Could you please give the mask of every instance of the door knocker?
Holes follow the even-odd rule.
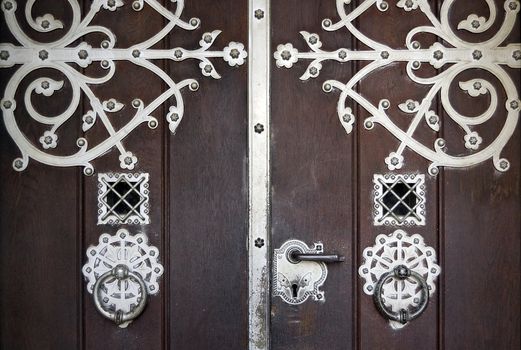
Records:
[[[389,235],[378,235],[374,246],[366,248],[363,253],[364,262],[359,269],[359,275],[366,280],[362,290],[368,295],[372,295],[376,307],[383,317],[389,320],[391,326],[396,329],[401,328],[411,321],[417,318],[426,310],[430,296],[435,292],[435,280],[442,270],[436,263],[436,253],[433,248],[425,245],[423,237],[417,234],[410,236],[403,230],[397,230]]]
[[[148,245],[148,237],[142,233],[133,236],[125,229],[120,229],[114,236],[105,233],[100,236],[98,245],[87,249],[88,260],[82,270],[85,277],[88,282],[87,289],[93,295],[95,307],[104,317],[114,322],[121,328],[125,328],[144,311],[149,296],[159,293],[159,286],[158,281],[164,271],[163,266],[158,262],[159,251],[156,247]]]

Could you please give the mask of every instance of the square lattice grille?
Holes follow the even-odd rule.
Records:
[[[375,174],[373,179],[374,185],[374,225],[378,226],[385,225],[399,226],[410,225],[425,225],[425,212],[426,208],[425,203],[425,176],[417,174],[387,174],[385,175]]]
[[[149,224],[149,175],[146,173],[129,174],[123,173],[98,174],[98,224],[108,224],[112,225],[125,224]]]

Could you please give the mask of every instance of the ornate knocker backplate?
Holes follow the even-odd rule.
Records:
[[[148,245],[148,237],[144,234],[131,235],[126,229],[119,229],[115,235],[102,234],[99,239],[98,245],[89,247],[86,253],[88,260],[82,270],[87,282],[87,289],[93,296],[95,305],[100,313],[105,317],[115,322],[121,327],[125,327],[142,313],[145,307],[148,295],[156,295],[159,291],[159,280],[164,270],[159,260],[159,251],[156,247]]]

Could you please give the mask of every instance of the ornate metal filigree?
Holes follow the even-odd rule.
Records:
[[[21,29],[16,16],[17,4],[16,0],[2,0],[1,6],[8,28],[19,44],[0,43],[0,68],[19,66],[7,85],[4,96],[0,102],[5,124],[8,132],[20,150],[22,156],[14,160],[13,167],[19,171],[26,169],[30,158],[47,165],[63,167],[83,166],[85,175],[92,175],[94,171],[92,161],[114,148],[118,148],[121,169],[133,170],[138,158],[124,146],[122,140],[141,124],[146,122],[150,128],[157,128],[158,120],[150,115],[167,100],[174,98],[176,103],[170,107],[166,117],[171,133],[175,132],[185,112],[181,90],[186,87],[195,92],[200,87],[195,79],[188,79],[178,82],[151,61],[165,59],[178,62],[189,59],[198,60],[203,76],[219,79],[220,76],[211,62],[210,58],[221,58],[231,66],[238,66],[244,64],[247,54],[242,43],[231,42],[221,51],[211,51],[210,48],[219,34],[219,30],[204,33],[199,43],[200,47],[194,50],[189,50],[179,47],[164,50],[151,48],[165,37],[177,26],[185,30],[196,30],[200,25],[200,19],[193,18],[186,22],[180,18],[184,7],[184,0],[169,0],[177,6],[172,12],[155,0],[136,0],[132,2],[132,9],[138,12],[147,4],[165,18],[168,22],[159,32],[145,41],[128,48],[115,48],[116,37],[109,29],[92,23],[97,13],[103,10],[115,11],[125,4],[122,0],[93,0],[89,10],[83,17],[78,0],[67,0],[73,12],[71,28],[59,39],[50,43],[38,42],[31,38]],[[116,61],[128,61],[150,71],[164,81],[168,89],[146,106],[138,97],[130,103],[135,110],[129,122],[117,131],[111,122],[110,114],[122,109],[124,104],[112,98],[100,101],[90,87],[110,81],[116,72]],[[64,86],[64,82],[45,77],[35,79],[26,89],[24,103],[28,114],[33,120],[49,127],[39,139],[40,145],[35,145],[21,130],[15,118],[16,101],[15,95],[22,81],[29,73],[45,68],[55,70],[64,75],[73,92],[70,104],[62,114],[51,116],[42,115],[31,103],[32,93],[50,97]],[[74,115],[80,104],[82,94],[86,95],[91,109],[82,117],[82,128],[85,133],[96,123],[102,123],[109,135],[105,140],[90,148],[86,138],[77,139],[78,152],[67,156],[55,155],[47,152],[59,146],[58,130]],[[25,7],[25,18],[34,30],[45,33],[63,29],[64,24],[50,13],[34,19],[31,13],[35,0],[29,0]],[[97,61],[106,73],[101,77],[90,77],[73,67],[76,65],[84,69]],[[75,44],[77,40],[90,33],[98,33],[106,38],[98,49],[85,42]]]
[[[140,302],[143,292],[153,296],[159,292],[159,280],[164,270],[158,260],[159,256],[159,251],[156,247],[148,245],[148,237],[142,233],[133,236],[126,229],[120,229],[114,236],[105,233],[100,236],[98,245],[89,247],[86,253],[88,260],[82,270],[88,283],[87,288],[88,292],[92,294],[97,280],[102,276],[119,266],[124,266],[131,272],[140,276],[147,290],[141,290],[140,284],[131,279],[120,280],[114,277],[109,279],[100,287],[101,301],[104,308],[125,313],[131,312]],[[128,323],[119,326],[125,327]]]
[[[148,173],[103,173],[98,175],[98,225],[105,224],[113,225],[126,224],[150,224],[150,219],[149,215],[150,209],[150,205],[149,200],[150,194]]]
[[[363,253],[364,262],[359,268],[359,275],[366,280],[362,290],[368,295],[373,295],[375,287],[382,276],[392,271],[399,266],[404,266],[422,276],[428,286],[430,296],[434,293],[436,288],[435,281],[442,269],[436,264],[436,253],[434,249],[425,245],[423,237],[417,234],[410,236],[403,230],[397,230],[389,235],[377,235],[374,246],[366,248]],[[413,279],[404,279],[402,280],[389,280],[382,287],[381,291],[384,304],[393,312],[416,307],[420,302],[421,291],[417,282]],[[399,327],[404,326],[391,320],[392,327]]]
[[[374,174],[373,179],[373,185],[374,189],[373,194],[374,226],[389,225],[396,226],[425,225],[426,207],[426,198],[425,175],[421,174]]]
[[[318,77],[324,61],[331,60],[342,62],[357,60],[370,62],[345,83],[334,80],[327,80],[323,85],[324,92],[341,91],[337,109],[340,122],[348,134],[352,131],[355,120],[352,109],[346,103],[351,98],[372,115],[363,122],[366,129],[372,129],[375,123],[380,124],[400,141],[398,149],[390,154],[385,160],[390,170],[401,169],[404,163],[403,151],[408,148],[430,161],[429,174],[436,175],[440,166],[457,167],[467,167],[492,159],[496,169],[503,172],[509,170],[510,162],[501,157],[501,152],[516,128],[521,104],[515,83],[504,68],[521,68],[521,43],[503,44],[514,28],[517,15],[521,8],[518,0],[505,0],[504,5],[505,16],[498,32],[489,39],[479,42],[468,42],[459,37],[449,24],[449,13],[456,0],[445,0],[441,6],[440,19],[436,17],[428,0],[399,0],[395,5],[405,10],[407,17],[419,9],[431,23],[412,29],[406,36],[406,49],[393,49],[366,36],[356,28],[353,22],[373,5],[383,12],[387,11],[390,5],[384,0],[364,0],[350,11],[346,5],[351,4],[352,0],[335,0],[340,20],[336,22],[330,19],[323,19],[322,26],[325,31],[335,31],[344,27],[369,49],[356,52],[343,47],[333,51],[323,51],[319,35],[304,31],[300,32],[311,51],[300,52],[290,44],[279,45],[274,55],[278,67],[290,68],[299,60],[312,60],[307,69],[300,79],[305,80]],[[376,106],[356,91],[356,85],[369,74],[394,62],[407,62],[407,75],[416,83],[431,87],[421,102],[410,99],[399,104],[399,109],[413,117],[407,130],[401,129],[386,112],[392,103],[383,98]],[[481,69],[495,76],[506,93],[506,100],[501,101],[494,85],[485,79],[478,78],[459,82],[459,87],[473,97],[488,95],[490,100],[487,110],[477,116],[466,116],[458,112],[451,102],[449,94],[450,87],[461,73],[473,69]],[[435,112],[435,98],[439,94],[446,115],[464,131],[462,140],[471,153],[463,155],[452,155],[447,153],[445,139],[437,138],[432,147],[417,140],[413,135],[423,121],[431,129],[438,132],[443,121]],[[496,18],[497,10],[493,0],[485,0],[490,10],[489,19],[472,14],[458,24],[458,29],[474,33],[482,33],[490,29]],[[504,108],[507,112],[506,121],[496,138],[486,146],[482,148],[483,138],[472,128],[486,122],[493,117],[494,113]],[[416,38],[422,33],[433,34],[446,43],[435,42],[424,48]],[[430,77],[421,77],[415,73],[424,64],[429,64],[437,69],[437,75]]]

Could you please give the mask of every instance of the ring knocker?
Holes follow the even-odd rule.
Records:
[[[393,270],[382,275],[376,285],[373,296],[377,308],[383,316],[391,320],[405,324],[410,321],[415,319],[423,313],[427,307],[429,299],[429,289],[426,281],[420,274],[403,265],[399,265]],[[384,302],[382,296],[382,291],[383,285],[393,278],[400,280],[404,280],[410,278],[414,279],[417,282],[421,289],[421,296],[417,307],[410,311],[406,309],[402,309],[398,312],[394,312],[387,307]]]
[[[104,317],[113,321],[118,325],[130,322],[139,316],[143,311],[146,305],[147,299],[147,291],[145,283],[139,274],[129,271],[128,267],[124,265],[117,265],[116,267],[100,276],[95,283],[93,291],[94,302],[97,309]],[[127,279],[131,279],[139,284],[141,291],[141,296],[138,300],[138,304],[129,312],[124,312],[121,310],[110,310],[103,306],[101,302],[101,285],[111,278],[114,278],[120,281]]]

